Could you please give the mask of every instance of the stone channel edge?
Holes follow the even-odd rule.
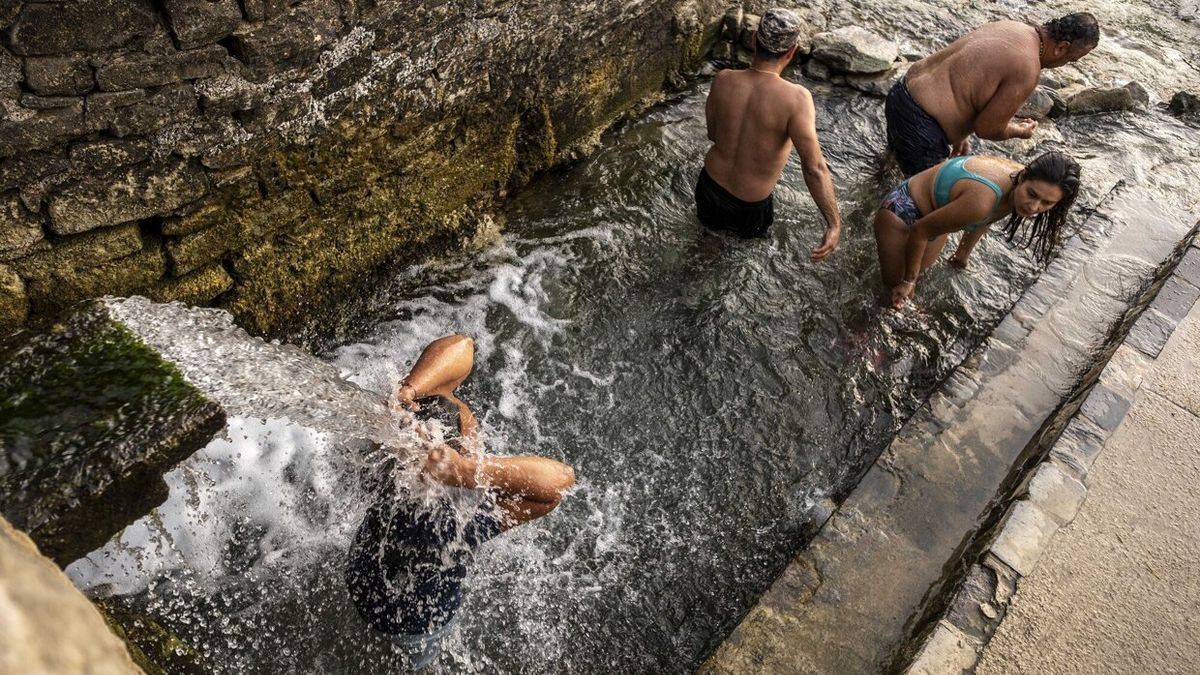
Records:
[[[1113,354],[1080,407],[1050,449],[1049,454],[1029,472],[1020,497],[1009,506],[981,558],[969,570],[940,618],[919,645],[919,651],[904,672],[915,675],[973,672],[983,652],[1007,614],[1008,607],[1022,579],[1031,573],[1059,530],[1072,522],[1087,498],[1087,473],[1125,417],[1133,400],[1172,334],[1200,297],[1200,242],[1193,241],[1178,265]]]

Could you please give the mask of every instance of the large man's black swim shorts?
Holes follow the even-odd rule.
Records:
[[[950,144],[938,122],[931,116],[913,99],[903,78],[890,89],[885,105],[888,144],[893,151],[905,176],[911,176],[948,158],[951,151]]]
[[[748,202],[737,198],[719,185],[702,167],[695,191],[696,211],[699,219],[703,224],[713,229],[724,230],[745,238],[765,236],[769,227],[773,221],[773,195],[756,202]]]

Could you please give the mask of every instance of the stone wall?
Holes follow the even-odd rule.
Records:
[[[71,2],[0,0],[0,334],[90,296],[138,292],[156,299],[225,306],[253,330],[266,331],[287,324],[386,262],[412,257],[468,232],[475,217],[536,172],[577,154],[620,114],[638,105],[706,52],[724,13],[723,3],[706,0],[636,0],[565,3],[531,0],[81,0]]]

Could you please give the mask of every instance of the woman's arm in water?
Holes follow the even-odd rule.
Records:
[[[412,407],[415,400],[435,394],[452,398],[452,392],[469,374],[473,366],[474,344],[470,338],[460,335],[450,335],[433,341],[426,346],[407,376],[402,381],[396,392],[396,398],[406,406]]]
[[[986,233],[990,227],[990,223],[978,228],[972,232],[964,232],[954,254],[949,260],[949,264],[954,267],[960,269],[965,269],[968,264],[969,258],[974,248]]]
[[[901,308],[912,294],[920,271],[928,240],[960,229],[964,225],[987,215],[987,205],[969,191],[945,205],[916,221],[908,233],[906,249],[904,274],[901,281],[892,291],[892,305],[897,309]]]
[[[547,514],[559,505],[565,491],[575,484],[574,470],[566,464],[540,456],[517,456],[513,457],[485,456],[468,457],[447,446],[441,446],[431,451],[423,469],[431,478],[448,486],[472,489],[489,488],[496,491],[498,504],[507,514],[507,522],[503,523],[504,529],[530,521]]]

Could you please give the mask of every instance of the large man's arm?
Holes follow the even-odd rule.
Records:
[[[974,131],[978,137],[990,140],[1000,141],[1012,138],[1031,138],[1039,125],[1032,119],[1013,119],[1036,86],[1037,78],[1026,73],[1004,77],[996,91],[976,118]]]
[[[840,236],[841,220],[829,170],[822,152],[815,127],[815,110],[811,94],[801,88],[798,92],[799,100],[788,123],[788,133],[799,157],[806,185],[827,224],[826,234],[821,244],[812,250],[811,257],[814,261],[824,260],[836,247]]]

